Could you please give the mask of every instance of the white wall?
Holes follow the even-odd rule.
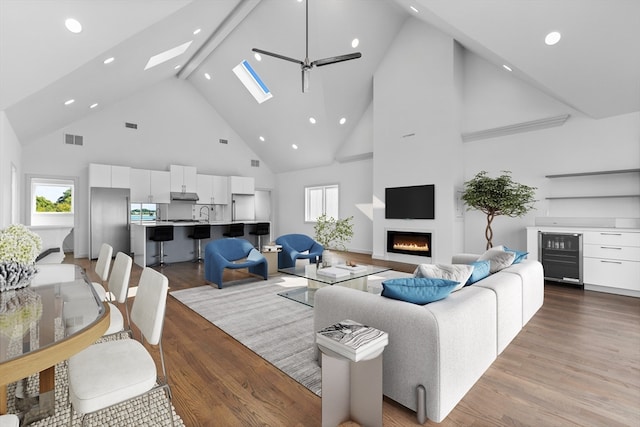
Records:
[[[377,258],[405,261],[411,261],[407,257],[386,253],[386,229],[432,232],[432,262],[449,262],[453,253],[462,250],[461,228],[463,222],[455,218],[455,188],[462,186],[462,173],[459,102],[460,98],[458,73],[454,69],[459,62],[456,44],[452,38],[411,17],[407,22],[394,41],[374,76],[374,138],[373,195],[374,199],[373,256]],[[384,191],[386,187],[414,185],[435,184],[435,220],[388,220],[384,218]],[[418,257],[410,257],[412,262],[420,262]]]
[[[88,192],[87,183],[89,163],[111,164],[158,170],[168,170],[170,164],[190,165],[196,166],[199,173],[209,174],[251,176],[255,177],[257,188],[274,188],[275,176],[261,160],[261,168],[250,167],[251,159],[259,159],[219,115],[188,82],[171,78],[94,113],[87,117],[23,146],[23,170],[25,174],[36,174],[50,176],[78,176],[76,213],[81,219],[76,231],[74,244],[76,256],[88,256]],[[84,146],[71,146],[63,143],[63,133],[84,136]],[[138,124],[137,131],[124,127],[125,121]],[[227,145],[218,143],[220,138],[229,140]]]
[[[565,194],[613,194],[623,186],[630,192],[640,193],[638,175],[551,180],[544,175],[578,172],[640,168],[640,112],[598,120],[594,120],[554,100],[473,54],[467,53],[465,57],[464,78],[463,131],[476,131],[563,114],[572,114],[564,126],[464,143],[464,180],[471,179],[478,171],[486,170],[492,176],[497,176],[504,170],[510,170],[515,181],[536,187],[536,209],[522,218],[497,217],[493,222],[494,245],[504,244],[517,249],[526,250],[526,236],[525,227],[534,225],[535,218],[544,216],[579,217],[640,217],[640,198],[545,200],[547,196]],[[485,250],[484,232],[486,224],[486,215],[476,211],[465,212],[464,248],[468,252],[481,252]]]
[[[338,184],[340,193],[340,219],[354,215],[354,236],[350,243],[346,245],[348,250],[363,253],[371,253],[372,241],[372,160],[365,160],[342,163],[335,163],[330,166],[278,174],[277,179],[278,206],[276,228],[272,235],[274,239],[283,234],[298,233],[306,234],[310,236],[314,235],[314,223],[304,223],[304,187],[309,186]]]
[[[13,164],[16,169],[18,178],[21,176],[21,152],[22,148],[18,139],[4,111],[0,111],[0,228],[4,228],[11,224],[11,212],[12,208],[11,193],[11,168]],[[21,192],[22,184],[20,179],[18,179],[18,191]],[[18,213],[20,213],[20,205],[17,206]]]

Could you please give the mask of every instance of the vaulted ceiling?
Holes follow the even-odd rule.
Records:
[[[361,59],[311,69],[310,91],[302,94],[300,66],[264,55],[258,62],[250,49],[259,48],[302,60],[305,55],[305,4],[296,0],[0,0],[0,110],[4,110],[23,145],[95,112],[108,105],[171,77],[188,80],[274,172],[330,163],[373,100],[373,74],[391,42],[407,19],[418,18],[453,36],[462,46],[498,66],[508,65],[515,76],[573,108],[595,119],[640,111],[640,0],[309,0],[309,56],[311,60],[360,51]],[[274,95],[270,100],[258,105],[230,70],[246,58],[251,63]],[[193,40],[184,54],[145,71],[146,63],[151,56]],[[74,17],[83,24],[83,32],[74,35],[65,29],[63,24],[66,17]],[[556,46],[545,46],[544,36],[553,29],[562,32],[562,39]],[[291,144],[304,148],[293,166]],[[355,37],[361,41],[356,49],[350,45]],[[110,65],[102,62],[108,57],[116,58]],[[66,107],[63,102],[73,98],[76,102]],[[309,121],[309,116],[317,119],[314,126]]]

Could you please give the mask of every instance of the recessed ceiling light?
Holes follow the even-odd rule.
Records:
[[[70,99],[66,101],[65,100],[64,105],[70,105],[76,101],[74,99]]]
[[[298,149],[298,146],[296,144],[292,144],[292,148],[296,150]]]
[[[506,70],[511,72],[512,70],[513,69],[508,66],[509,65],[503,64],[503,68]]]
[[[561,38],[561,34],[557,31],[553,31],[553,32],[548,33],[545,38],[545,43],[550,46],[555,44],[559,42]]]
[[[410,9],[415,13],[419,13],[418,9],[416,7],[412,6],[410,6]]]
[[[254,56],[254,57],[257,61],[261,61],[262,58],[260,54],[259,53],[255,53]]]
[[[346,119],[347,118],[343,117],[339,120],[339,124],[342,125],[346,123]]]
[[[196,35],[200,33],[201,31],[201,29],[199,28],[193,31],[193,35]]]
[[[204,73],[204,77],[208,80],[211,80],[211,75],[208,73]]]
[[[192,42],[192,40],[183,44],[170,49],[153,56],[149,59],[144,69],[145,70],[151,68],[174,58],[180,55],[186,51]]]
[[[82,26],[79,21],[73,18],[69,18],[65,20],[65,25],[67,29],[71,32],[76,34],[81,32],[82,30]]]
[[[113,62],[114,62],[115,57],[114,59],[114,57],[110,57],[106,59],[102,62],[105,64],[109,64]]]
[[[359,40],[358,38],[354,38],[351,43],[352,48],[356,48],[359,44]]]
[[[175,68],[173,69],[177,70],[182,66],[179,64],[173,67]]]
[[[312,124],[316,124],[316,119],[314,117],[310,117],[309,120],[310,123]]]
[[[259,140],[263,142],[265,141],[265,138],[263,136],[259,136]]]
[[[96,108],[98,105],[98,103],[94,103],[90,105],[89,108],[92,109]]]

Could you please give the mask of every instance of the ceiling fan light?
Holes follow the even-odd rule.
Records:
[[[305,93],[309,92],[310,68],[303,68],[302,71],[302,92]]]
[[[273,97],[272,94],[259,76],[246,60],[244,60],[233,69],[234,73],[259,104]]]

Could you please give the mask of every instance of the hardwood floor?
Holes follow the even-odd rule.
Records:
[[[426,422],[429,426],[640,426],[640,299],[581,290],[547,283],[544,305],[442,423]],[[321,426],[321,399],[170,296],[167,308],[163,342],[175,408],[188,426]],[[171,290],[204,285],[203,264],[179,263],[160,269],[169,278]],[[417,425],[415,413],[385,398],[383,412],[385,426],[404,426]],[[388,265],[397,270],[412,272],[415,265],[381,262],[364,255],[348,254],[358,262]],[[67,257],[65,261],[83,266],[95,281],[92,269],[95,262]],[[242,272],[225,272],[225,282],[246,276]],[[131,284],[137,283],[141,269],[134,265]]]

